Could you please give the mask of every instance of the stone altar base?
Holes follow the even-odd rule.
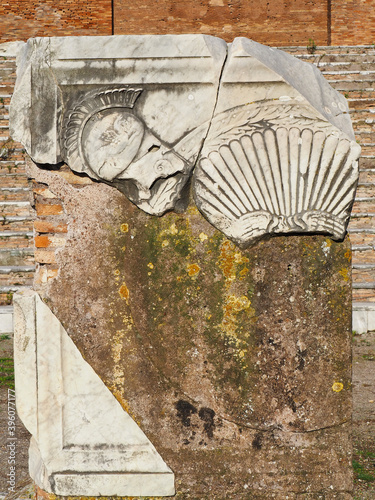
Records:
[[[72,234],[82,234],[78,240],[72,237],[57,255],[61,265],[58,280],[49,281],[47,302],[87,361],[146,435],[175,476],[176,498],[186,499],[321,498],[351,498],[352,480],[350,431],[351,405],[351,256],[349,239],[339,244],[322,235],[280,236],[258,243],[248,250],[241,250],[210,225],[192,205],[184,215],[169,213],[160,218],[146,215],[116,192],[108,203],[118,205],[117,214],[103,217],[112,218],[112,224],[95,225],[101,207],[90,202],[90,190],[102,190],[102,197],[112,191],[106,186],[90,186],[85,193],[70,188],[65,193]],[[61,181],[50,182],[50,188],[64,199]],[[41,296],[46,295],[47,288],[40,287]],[[103,245],[109,252],[103,260]],[[58,174],[45,174],[58,180]],[[98,396],[97,407],[103,406]]]

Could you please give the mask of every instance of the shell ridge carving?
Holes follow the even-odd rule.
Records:
[[[329,170],[331,166],[334,159],[335,150],[338,142],[338,138],[336,137],[329,136],[325,142],[321,160],[320,168],[318,172],[318,177],[316,183],[314,192],[314,196],[312,205],[316,208],[319,202],[318,198],[321,192],[322,187],[327,180],[329,174]]]
[[[237,208],[233,206],[233,204],[225,192],[213,178],[208,175],[206,178],[206,184],[200,180],[197,181],[200,188],[201,192],[207,194],[205,200],[210,200],[214,207],[216,205],[212,201],[214,197],[216,200],[216,204],[220,204],[223,208],[225,206],[226,216],[231,218],[242,215]],[[211,164],[207,158],[204,165]],[[224,204],[224,200],[228,202]]]
[[[258,158],[259,163],[260,167],[260,172],[263,178],[264,185],[265,185],[268,196],[268,204],[267,209],[272,213],[276,213],[279,211],[272,172],[271,166],[269,162],[269,158],[267,153],[267,149],[264,135],[257,131],[253,133],[252,137]]]
[[[333,159],[329,169],[327,173],[327,177],[322,187],[322,190],[319,196],[320,201],[317,205],[317,208],[323,210],[328,197],[331,192],[335,185],[340,172],[341,176],[345,177],[345,159],[346,155],[345,146],[347,146],[347,141],[340,141],[336,149],[336,153],[333,157]]]
[[[237,177],[236,181],[239,187],[244,204],[251,207],[252,211],[253,210],[259,209],[259,204],[254,196],[245,176],[243,172],[242,163],[243,161],[248,167],[248,163],[245,157],[241,157],[238,146],[239,144],[238,140],[231,140],[230,145],[225,151],[228,156],[228,161],[230,157],[230,165]]]
[[[257,179],[262,193],[265,204],[265,209],[272,212],[273,211],[273,207],[265,176],[262,167],[262,162],[260,158],[261,154],[260,147],[258,148],[258,140],[263,141],[260,133],[256,131],[256,132],[249,136],[252,146],[252,152],[254,155],[254,163],[251,163],[252,168],[254,175]],[[260,142],[259,146],[262,146]]]
[[[289,134],[290,140],[290,177],[292,198],[291,213],[292,214],[296,213],[297,209],[298,191],[298,176],[300,156],[300,146],[299,142],[300,136],[300,131],[297,127],[292,127]]]
[[[310,196],[308,202],[308,207],[315,207],[315,201],[317,197],[319,192],[319,188],[321,181],[321,175],[320,168],[323,163],[326,147],[326,142],[327,138],[325,136],[321,144],[321,148],[318,155],[314,158],[315,162],[313,163],[314,169],[314,174],[313,178],[309,179],[309,184],[311,181],[311,191]]]
[[[245,155],[240,142],[237,140],[232,140],[230,144],[234,157],[238,164],[241,178],[241,182],[242,188],[248,197],[250,202],[256,211],[257,210],[261,209],[256,196],[250,184],[250,183],[246,176],[246,171],[251,170],[251,167],[246,156]]]
[[[221,146],[219,150],[225,163],[226,168],[225,171],[226,177],[228,177],[229,183],[233,186],[237,186],[237,189],[236,193],[240,203],[242,203],[244,208],[243,213],[245,213],[249,210],[253,210],[254,208],[250,202],[242,186],[241,177],[241,170],[235,160],[234,156],[230,147],[228,146]]]
[[[283,127],[279,127],[276,131],[277,145],[278,149],[278,153],[280,161],[281,187],[283,187],[282,191],[282,195],[284,200],[284,207],[286,215],[290,214],[290,195],[289,172],[289,166],[290,162],[289,157],[289,148],[288,143],[289,141],[287,128]],[[285,154],[280,154],[283,152]]]
[[[316,146],[314,148],[312,144],[309,168],[307,173],[306,190],[305,202],[304,206],[304,210],[307,210],[310,205],[311,207],[313,194],[314,193],[313,189],[315,185],[315,180],[317,176],[319,164],[320,164],[323,148],[325,141],[325,134],[321,131],[316,131],[313,136],[313,142]]]
[[[241,199],[238,195],[238,192],[232,190],[232,187],[231,183],[227,177],[231,178],[233,183],[233,176],[228,167],[225,160],[219,152],[218,153],[212,152],[209,157],[211,167],[215,164],[219,165],[220,171],[216,171],[216,169],[211,168],[210,171],[217,172],[218,176],[213,179],[221,189],[221,194],[227,197],[231,205],[236,208],[240,215],[247,212],[247,210]],[[229,197],[227,196],[228,190],[231,190],[233,197]],[[237,205],[233,204],[233,199],[237,201]],[[219,183],[221,183],[226,188],[222,188]],[[236,210],[233,211],[236,213]]]
[[[313,140],[313,132],[309,129],[305,129],[302,131],[301,138],[302,142],[301,151],[300,179],[299,189],[298,208],[298,212],[302,212],[304,209],[304,202],[306,194],[307,182],[307,178],[308,166],[310,162]]]
[[[275,131],[271,129],[266,129],[264,136],[265,150],[270,172],[271,180],[271,188],[272,192],[273,204],[276,209],[276,213],[279,212],[283,213],[284,212],[282,203],[280,203],[279,192],[278,194],[277,186],[280,186],[281,179],[278,173],[278,157],[276,153],[276,136]]]
[[[329,204],[326,208],[326,211],[332,212],[336,214],[336,215],[340,215],[345,208],[349,208],[350,204],[353,202],[352,197],[350,198],[348,197],[348,193],[349,193],[355,190],[357,183],[357,173],[354,171],[348,170],[346,178],[346,182],[341,182],[337,197],[332,199]],[[344,206],[344,201],[347,197],[350,200],[345,202],[347,203]]]
[[[228,227],[231,222],[237,219],[236,213],[234,213],[227,207],[222,198],[219,198],[210,191],[206,196],[204,202],[204,207],[205,213],[210,214],[211,218],[216,222],[217,226],[221,229],[224,227]],[[199,188],[202,187],[201,183],[197,180],[198,194],[199,192]],[[222,214],[226,215],[226,219],[227,220],[223,221]]]
[[[344,153],[343,150],[340,155],[337,155],[337,162],[335,156],[335,161],[333,162],[331,170],[333,173],[328,180],[326,184],[325,188],[322,192],[321,202],[320,207],[322,211],[325,211],[335,196],[337,197],[342,187],[346,183],[347,179],[350,175],[352,168],[351,162],[348,162],[349,156],[350,151],[349,150]],[[340,171],[341,175],[339,175],[338,168]],[[333,170],[336,165],[336,171]],[[333,189],[336,192],[332,192]]]
[[[251,139],[248,135],[244,135],[240,140],[241,147],[243,148],[243,153],[247,160],[249,167],[248,173],[249,177],[249,185],[253,187],[253,191],[257,199],[261,209],[266,210],[266,201],[262,191],[262,185],[261,187],[260,182],[256,177],[256,173],[254,169],[257,160],[256,159],[255,153]]]

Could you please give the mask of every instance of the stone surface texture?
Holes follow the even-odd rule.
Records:
[[[148,213],[159,216],[171,209],[182,210],[186,205],[187,186],[192,170],[197,162],[193,183],[197,206],[211,223],[237,244],[247,246],[266,234],[296,232],[323,232],[341,240],[344,236],[358,178],[358,157],[361,149],[355,141],[345,99],[327,83],[316,68],[300,61],[287,54],[243,38],[235,39],[228,52],[225,42],[217,38],[199,35],[161,36],[77,37],[33,39],[28,42],[19,58],[19,75],[11,109],[11,126],[13,137],[22,142],[35,162],[54,165],[63,159],[73,170],[115,186],[140,208]]]
[[[259,242],[252,249],[241,250],[205,220],[192,203],[185,214],[169,213],[160,218],[151,216],[138,209],[115,189],[100,183],[75,188],[57,172],[51,172],[32,166],[28,174],[45,185],[62,201],[68,227],[67,244],[54,252],[59,269],[58,276],[36,286],[87,361],[144,431],[176,476],[176,498],[277,498],[303,498],[307,490],[322,495],[336,494],[349,499],[352,485],[350,428],[351,408],[351,255],[349,242],[337,243],[324,236],[282,236]]]
[[[229,49],[220,40],[196,36],[192,37],[138,37],[138,45],[129,38],[103,39],[102,60],[94,53],[100,39],[30,40],[20,61],[20,82],[13,101],[13,133],[24,142],[32,157],[28,172],[38,191],[53,201],[36,207],[41,226],[53,216],[65,232],[51,249],[42,250],[46,274],[34,286],[82,355],[151,442],[175,475],[176,499],[329,498],[352,498],[351,446],[351,252],[345,229],[356,186],[358,146],[354,141],[346,105],[310,67],[248,40],[237,39]],[[37,140],[41,117],[36,115],[43,95],[50,114],[44,125],[44,143]],[[158,116],[146,109],[147,94],[172,134],[169,141],[158,128]],[[174,94],[174,78],[178,78],[180,65],[192,78]],[[127,40],[129,59],[116,66],[116,49]],[[175,164],[177,170],[155,176],[159,160]],[[207,107],[186,104],[181,98],[194,102],[194,85]],[[156,88],[168,82],[163,109]],[[46,88],[27,85],[34,72]],[[164,61],[157,59],[152,39],[159,42]],[[72,61],[67,49],[73,45],[81,55]],[[274,236],[271,240],[259,238],[276,233],[316,233]],[[119,72],[123,76],[109,85],[106,78]],[[189,125],[174,118],[188,112]],[[29,92],[39,96],[36,108]],[[56,161],[65,160],[75,173]],[[188,67],[197,61],[198,74]],[[196,120],[190,113],[207,114]],[[205,57],[192,58],[194,50]],[[48,274],[50,264],[57,272]],[[55,49],[44,52],[47,44]],[[334,242],[326,234],[342,241]]]
[[[127,495],[138,496],[157,495],[168,496],[174,494],[174,479],[173,474],[145,435],[83,358],[55,316],[34,291],[25,291],[14,296],[15,317],[14,345],[17,409],[22,420],[32,436],[29,454],[30,475],[36,483],[46,491],[61,495],[85,495],[96,496]]]

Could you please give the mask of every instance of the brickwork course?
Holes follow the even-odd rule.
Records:
[[[0,2],[0,43],[4,42],[20,40],[24,41],[31,37],[46,36],[73,36],[96,35],[112,35],[112,15],[111,0],[80,1],[72,0],[45,0],[41,1],[29,0],[10,0]]]
[[[331,84],[347,98],[357,139],[363,147],[360,163],[360,180],[349,229],[353,246],[353,297],[355,301],[375,301],[375,204],[374,199],[375,167],[375,134],[372,129],[375,118],[375,73],[373,69],[375,58],[373,14],[370,2],[359,0],[348,1],[324,0],[271,0],[265,4],[251,0],[232,2],[225,0],[193,0],[186,8],[186,2],[169,0],[159,1],[156,9],[153,0],[142,0],[136,3],[126,0],[90,0],[83,2],[18,0],[0,5],[0,42],[24,40],[32,36],[136,34],[149,33],[205,33],[221,37],[229,41],[236,36],[245,36],[269,45],[289,47],[285,50],[306,61],[317,65]],[[0,232],[0,304],[10,304],[13,291],[32,285],[35,261],[37,270],[36,281],[44,283],[56,276],[58,271],[54,254],[66,241],[67,229],[63,206],[45,186],[35,185],[31,196],[30,182],[25,172],[25,154],[21,145],[13,142],[9,136],[8,112],[15,81],[15,57],[3,55],[0,59],[0,195],[1,225]],[[65,166],[59,173],[78,189],[84,186],[86,181],[70,172]]]
[[[316,45],[342,45],[373,44],[375,40],[375,12],[373,0],[270,0],[263,2],[256,0],[192,0],[187,3],[185,0],[140,0],[136,2],[129,0],[87,0],[79,2],[71,0],[9,0],[0,4],[0,42],[23,40],[38,36],[69,36],[127,34],[201,33],[218,36],[230,42],[234,37],[244,36],[269,45],[278,46],[306,46],[312,39]]]

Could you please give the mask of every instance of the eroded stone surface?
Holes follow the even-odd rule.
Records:
[[[177,498],[195,499],[206,498],[280,498],[287,493],[293,498],[303,498],[307,488],[315,495],[331,493],[349,498],[352,485],[350,430],[351,399],[350,252],[349,242],[336,243],[323,236],[288,236],[257,243],[251,250],[240,250],[204,219],[192,203],[185,214],[168,213],[159,219],[145,214],[108,186],[94,185],[78,190],[64,183],[58,174],[34,169],[30,173],[62,199],[67,214],[69,229],[67,245],[57,253],[61,275],[40,290],[84,356],[145,432],[176,475]],[[92,203],[100,196],[100,205]]]

